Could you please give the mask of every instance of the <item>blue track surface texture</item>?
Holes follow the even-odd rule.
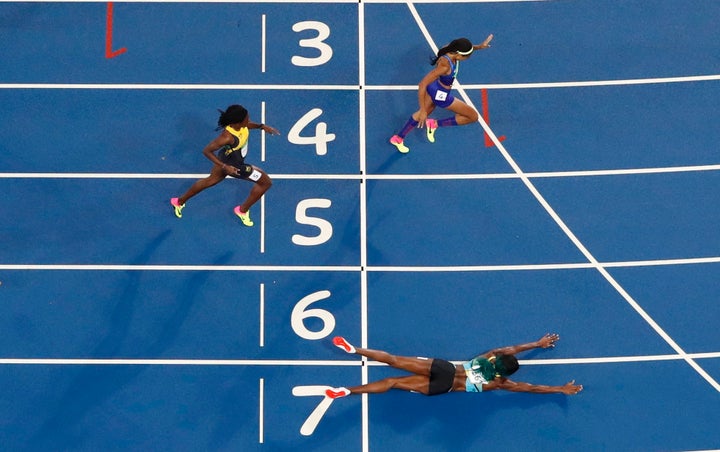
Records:
[[[332,2],[0,2],[0,450],[424,451],[499,450],[526,451],[682,451],[720,449],[720,313],[717,298],[720,275],[719,130],[715,123],[720,87],[720,2],[712,0],[421,2],[345,1]],[[323,388],[358,385],[404,372],[342,353],[330,341],[340,334],[356,345],[408,356],[436,357],[459,362],[495,347],[534,341],[549,331],[561,334],[556,348],[523,353],[515,380],[556,386],[574,380],[585,389],[575,396],[497,392],[429,397],[400,391],[332,400],[323,396]],[[246,160],[269,173],[274,185],[251,210],[256,226],[245,228],[233,213],[253,184],[231,178],[191,199],[178,220],[168,203],[212,168],[200,150],[216,136],[217,111],[237,102],[248,108],[251,119],[278,128],[280,137],[252,131]],[[483,120],[463,127],[439,128],[433,145],[419,129],[406,136],[409,154],[400,154],[387,141],[417,108],[417,84],[429,70],[433,49],[463,35],[478,43],[492,32],[492,46],[463,62],[453,94],[479,111]],[[451,114],[439,108],[432,116],[440,120]]]

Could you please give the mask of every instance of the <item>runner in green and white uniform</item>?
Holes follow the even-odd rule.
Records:
[[[420,393],[426,395],[437,395],[453,391],[462,392],[484,392],[499,389],[517,392],[577,394],[583,389],[581,385],[576,385],[571,381],[561,386],[538,385],[512,381],[506,378],[520,368],[515,354],[536,348],[551,348],[560,337],[556,334],[547,334],[537,341],[529,343],[493,349],[466,362],[454,364],[447,360],[397,356],[382,351],[355,347],[342,337],[335,337],[332,342],[347,353],[356,354],[414,374],[408,376],[392,377],[359,386],[332,388],[326,389],[326,396],[334,399],[352,394],[373,393],[381,393],[393,389],[397,389]]]

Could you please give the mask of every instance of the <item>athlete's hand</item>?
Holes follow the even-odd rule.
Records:
[[[575,381],[573,380],[563,385],[561,389],[563,394],[570,395],[574,395],[578,393],[583,390],[583,386],[581,385],[574,385]]]
[[[484,49],[490,47],[490,43],[494,37],[493,34],[490,34],[486,39],[486,40],[481,43],[479,47],[479,49]]]
[[[418,113],[418,123],[417,128],[424,128],[426,120],[428,116],[428,113],[422,110],[421,109]]]
[[[555,333],[548,333],[540,339],[538,341],[538,346],[541,348],[551,348],[555,346],[555,342],[559,340],[559,335]]]
[[[239,173],[239,169],[231,165],[226,164],[222,164],[222,168],[226,175],[236,175]]]
[[[271,134],[272,135],[280,135],[280,132],[276,129],[273,127],[266,125],[265,124],[262,130],[263,130],[267,133]]]

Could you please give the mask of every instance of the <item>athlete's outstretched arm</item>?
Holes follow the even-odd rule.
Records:
[[[278,130],[273,127],[269,126],[266,124],[254,123],[256,122],[249,121],[247,125],[248,129],[260,129],[272,135],[279,135],[280,133]]]
[[[487,357],[500,354],[505,355],[514,355],[529,350],[537,348],[551,348],[555,346],[555,342],[559,340],[559,335],[555,333],[548,333],[537,341],[524,344],[502,347],[493,349],[483,354],[483,355]]]
[[[488,383],[483,385],[483,391],[487,391],[501,389],[514,392],[545,393],[562,393],[568,395],[573,395],[578,393],[583,390],[583,385],[575,385],[573,380],[561,386],[537,385],[521,382],[514,382],[510,380],[498,378]]]
[[[486,49],[486,48],[490,47],[490,43],[493,38],[494,37],[491,33],[481,44],[475,45],[472,47],[476,50]]]

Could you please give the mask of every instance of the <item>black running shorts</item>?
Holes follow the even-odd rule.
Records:
[[[453,387],[456,370],[455,365],[448,361],[440,359],[433,359],[431,364],[429,388],[428,395],[434,395],[443,394],[451,391]]]

